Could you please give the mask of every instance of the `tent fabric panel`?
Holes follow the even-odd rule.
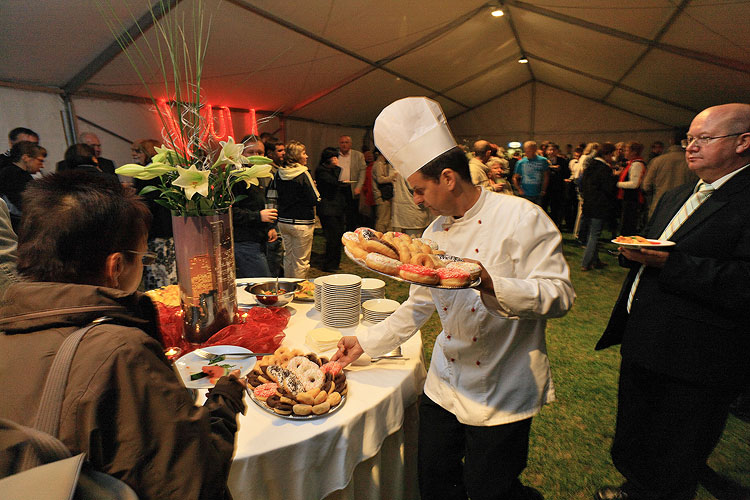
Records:
[[[56,162],[62,159],[67,146],[61,113],[64,109],[63,101],[60,96],[53,94],[0,87],[0,133],[3,147],[1,151],[5,150],[7,146],[7,133],[15,127],[25,127],[33,130],[40,135],[40,144],[47,149],[48,154],[43,172],[54,172]]]
[[[748,17],[748,7],[747,2],[717,2],[702,0],[693,0],[670,28],[662,39],[662,42],[693,50],[717,55],[750,63],[750,39],[746,25],[746,21]],[[742,28],[744,24],[744,33]]]
[[[319,92],[367,66],[339,52],[256,16],[251,15],[235,6],[224,2],[223,8],[214,12],[210,44],[206,55],[202,86],[209,103],[217,105],[274,110],[282,109]],[[145,96],[146,92],[125,55],[121,54],[91,80],[85,88]],[[150,61],[144,76],[148,82],[153,82],[152,91],[159,97],[166,97],[163,84],[155,63]],[[236,35],[246,32],[249,51],[243,52]],[[153,30],[147,34],[148,41],[155,47],[157,33]],[[169,16],[180,16],[185,9],[180,4]],[[137,44],[143,51],[147,51],[145,40],[138,40]],[[252,36],[255,32],[264,36]]]
[[[655,49],[648,54],[640,65],[622,82],[634,88],[648,88],[651,93],[672,101],[680,102],[691,108],[698,110],[714,105],[729,102],[748,102],[749,88],[748,83],[750,79],[747,74],[671,54]]]
[[[536,84],[535,115],[535,136],[543,138],[563,130],[581,132],[590,131],[591,124],[597,124],[598,129],[617,131],[624,130],[657,129],[664,129],[663,125],[608,106],[604,104],[570,94],[543,84]]]
[[[512,140],[521,140],[528,137],[531,128],[530,111],[531,94],[533,85],[526,85],[516,90],[483,105],[468,113],[463,114],[453,119],[449,120],[449,124],[456,138],[468,139],[472,142],[480,138],[497,137],[503,138],[506,142]]]
[[[533,59],[534,73],[536,77],[540,82],[553,84],[557,86],[562,87],[573,92],[589,96],[593,99],[601,99],[612,89],[611,85],[586,77],[573,69],[567,70]]]
[[[276,0],[253,0],[248,2],[262,9],[374,61],[387,57],[400,49],[483,4],[484,0],[465,0],[461,2],[450,0],[437,0],[430,2],[429,10],[422,5],[415,9],[415,4],[398,0],[369,0],[349,1],[317,0],[305,2],[280,2]]]
[[[663,24],[673,13],[676,3],[668,0],[635,0],[619,3],[614,3],[610,0],[588,0],[584,2],[572,2],[568,0],[544,0],[543,8],[568,16],[574,17],[590,23],[622,31],[626,31],[644,38],[653,38],[661,28]]]
[[[547,55],[546,58],[566,66],[601,77],[617,81],[642,53],[644,49],[642,45],[552,19],[530,12],[513,8],[513,18],[525,50],[532,54]],[[530,64],[533,72],[534,65],[533,59]]]
[[[486,101],[491,98],[500,94],[506,89],[513,88],[520,85],[529,79],[528,71],[526,67],[516,62],[512,62],[497,67],[448,92],[447,95],[456,99],[470,106],[475,106]],[[453,114],[446,111],[449,117]]]
[[[423,47],[395,60],[387,66],[435,88],[445,88],[480,70],[495,61],[501,61],[517,54],[519,50],[508,23],[502,18],[495,18],[490,15],[489,10],[485,13],[481,13],[454,30],[442,36]]]
[[[621,89],[615,89],[606,101],[621,108],[627,109],[643,115],[651,117],[660,122],[675,126],[687,126],[695,115],[696,113],[692,111],[680,108]]]
[[[362,78],[326,96],[295,112],[293,116],[311,119],[326,115],[328,123],[371,127],[374,119],[385,106],[401,97],[427,95],[425,89],[399,79],[382,70],[375,70]]]

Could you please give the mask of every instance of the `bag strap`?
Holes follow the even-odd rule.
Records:
[[[50,451],[57,447],[48,439],[42,439],[38,436],[47,434],[61,445],[64,446],[57,438],[63,401],[69,373],[73,358],[80,342],[84,335],[94,327],[103,322],[110,320],[107,316],[95,319],[91,324],[79,329],[65,339],[57,353],[54,359],[49,373],[46,379],[33,429],[37,431],[36,435],[42,444],[43,448]],[[27,453],[24,460],[23,470],[38,465],[39,461],[33,454]]]

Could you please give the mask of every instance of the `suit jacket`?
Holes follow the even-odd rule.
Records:
[[[350,152],[351,159],[350,166],[350,180],[355,181],[350,186],[352,195],[354,195],[355,188],[360,188],[363,186],[364,182],[366,163],[364,159],[363,153],[352,149]]]
[[[675,244],[663,268],[645,267],[629,315],[626,309],[627,299],[639,265],[621,257],[623,264],[631,267],[604,333],[596,346],[597,350],[620,343],[623,358],[646,368],[684,380],[701,383],[745,386],[750,380],[750,327],[748,323],[750,300],[750,184],[750,168],[746,168],[724,184],[696,210],[670,238]],[[645,232],[648,238],[658,238],[671,219],[692,193],[695,183],[688,183],[665,194],[659,202]]]

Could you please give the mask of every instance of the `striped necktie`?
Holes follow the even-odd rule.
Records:
[[[697,191],[692,194],[675,215],[658,239],[661,240],[668,240],[681,226],[700,205],[714,192],[715,188],[709,184],[705,183],[701,181],[697,187]],[[627,304],[627,311],[630,312],[633,299],[643,271],[645,266],[641,265],[629,293]]]

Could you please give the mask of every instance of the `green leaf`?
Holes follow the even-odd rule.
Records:
[[[161,190],[158,186],[148,185],[150,186],[145,186],[138,194],[142,196],[155,191],[161,191]]]

